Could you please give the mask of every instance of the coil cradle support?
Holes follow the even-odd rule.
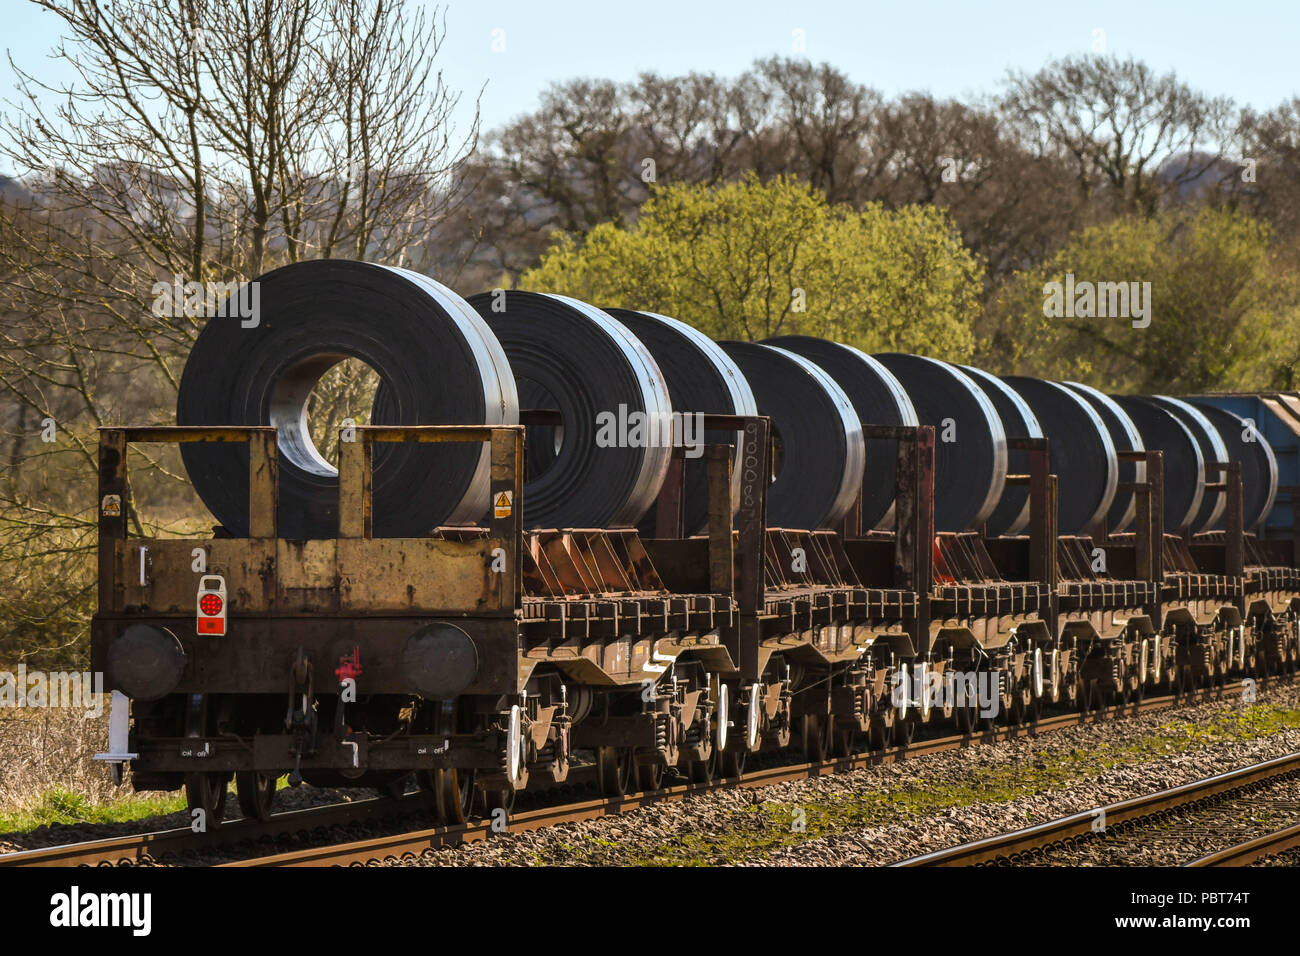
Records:
[[[667,474],[672,451],[672,405],[664,377],[647,348],[621,323],[600,309],[566,296],[512,291],[474,295],[467,301],[478,311],[501,343],[518,387],[523,409],[558,413],[558,424],[532,424],[528,429],[527,523],[530,528],[615,528],[636,526],[654,501]]]
[[[1215,427],[1228,452],[1227,461],[1241,463],[1243,498],[1243,526],[1247,531],[1255,529],[1272,510],[1275,503],[1279,484],[1277,459],[1269,442],[1246,420],[1231,412],[1206,403],[1191,402]]]
[[[1145,448],[1163,452],[1163,508],[1160,517],[1164,533],[1180,533],[1190,527],[1201,506],[1205,493],[1205,461],[1200,446],[1192,433],[1182,421],[1166,408],[1141,397],[1111,395],[1112,399],[1128,414],[1138,428]]]
[[[698,415],[755,416],[758,408],[748,382],[735,363],[716,343],[694,328],[674,318],[653,313],[616,308],[603,310],[627,327],[648,350],[666,381],[673,411],[674,437],[709,445],[736,444],[732,470],[733,513],[738,506],[742,452],[733,432],[710,429],[701,433],[695,427]],[[665,502],[664,514],[660,516],[660,500],[649,508],[638,528],[645,537],[676,537],[701,533],[708,527],[706,462],[689,447],[675,455],[664,487],[676,487],[678,477],[685,482],[682,493]],[[684,469],[684,476],[677,476],[676,469]]]
[[[1063,534],[1072,535],[1087,533],[1107,515],[1116,494],[1118,482],[1118,457],[1108,429],[1096,411],[1082,396],[1058,383],[1011,375],[1002,380],[1018,392],[1031,407],[1050,443],[1051,471],[1059,476],[1058,526]]]
[[[1106,524],[1095,536],[1099,543],[1110,533],[1125,531],[1136,519],[1138,493],[1130,487],[1146,482],[1145,459],[1140,453],[1145,451],[1137,425],[1118,403],[1097,389],[1074,382],[1061,383],[1081,396],[1089,403],[1105,425],[1115,448],[1118,466],[1118,481],[1116,494],[1106,517]]]
[[[307,406],[313,389],[327,369],[349,357],[366,362],[382,379],[373,415],[380,424],[517,424],[518,401],[505,356],[484,322],[454,292],[415,272],[359,262],[320,259],[282,267],[258,278],[261,312],[257,326],[245,329],[237,319],[214,318],[200,332],[187,362],[178,394],[177,421],[182,426],[272,426],[277,430],[280,459],[278,525],[281,536],[294,539],[329,538],[338,532],[338,471],[318,453],[308,429]],[[423,535],[438,525],[472,523],[487,511],[490,463],[487,447],[413,444],[385,447],[375,462],[376,537]],[[248,536],[247,447],[237,443],[183,444],[181,456],[196,491],[222,526],[234,537]]]
[[[913,404],[920,422],[935,428],[935,506],[934,523],[936,532],[972,530],[983,526],[1002,497],[1008,466],[1007,440],[998,413],[984,391],[956,367],[933,359],[901,353],[883,353],[873,355],[901,381]]]
[[[915,409],[902,386],[888,369],[870,356],[853,347],[809,336],[794,335],[772,338],[764,342],[804,357],[825,371],[848,396],[864,429],[868,424],[894,427],[915,428],[918,424]],[[856,521],[850,514],[853,530],[888,530],[894,527],[898,443],[896,439],[864,436],[866,458],[870,466],[863,475],[861,494],[856,504],[857,512]]]
[[[1017,392],[1000,379],[984,371],[963,365],[960,369],[973,379],[989,398],[997,411],[1008,440],[1008,471],[1015,474],[1029,474],[1031,469],[1029,448],[1034,446],[1013,445],[1013,439],[1037,440],[1044,437],[1043,428],[1031,408]],[[1026,483],[1008,482],[1004,488],[999,504],[987,521],[986,532],[989,536],[1014,535],[1022,532],[1029,526],[1031,518],[1030,491]]]
[[[761,343],[723,342],[722,347],[742,371],[754,393],[760,414],[771,418],[775,478],[768,492],[768,527],[810,530],[838,527],[855,500],[865,464],[865,448],[860,422],[848,396],[821,367],[791,352]]]

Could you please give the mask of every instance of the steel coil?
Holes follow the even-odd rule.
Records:
[[[916,412],[904,388],[887,368],[872,357],[851,346],[809,336],[783,336],[766,340],[765,344],[773,345],[802,356],[818,365],[841,387],[849,398],[861,423],[865,424],[915,427],[918,423]],[[872,463],[863,476],[861,500],[861,528],[866,529],[886,530],[893,527],[896,490],[897,441],[865,438],[866,460]]]
[[[1181,533],[1190,527],[1201,507],[1205,494],[1205,461],[1200,445],[1188,427],[1166,407],[1142,397],[1111,395],[1138,427],[1145,449],[1163,452],[1164,496],[1163,526],[1166,533]]]
[[[757,415],[757,406],[749,384],[732,359],[712,340],[694,328],[676,319],[660,314],[609,307],[604,310],[626,326],[648,350],[664,376],[675,417],[683,421],[682,430],[687,439],[708,444],[733,444],[735,448],[732,470],[732,513],[739,505],[742,452],[739,436],[733,431],[708,430],[701,432],[691,426],[685,416],[697,414]],[[686,534],[700,533],[707,528],[707,470],[704,459],[688,449],[685,461],[685,492],[683,504],[683,526]],[[638,526],[642,534],[653,537],[656,531],[657,506],[652,505]]]
[[[1077,393],[1089,403],[1105,425],[1117,452],[1138,452],[1145,451],[1138,428],[1131,418],[1113,399],[1096,389],[1079,383],[1064,381],[1063,385]],[[1136,518],[1137,495],[1134,491],[1117,491],[1106,517],[1108,532],[1118,533],[1126,530]],[[1146,463],[1118,460],[1118,483],[1141,483],[1146,480]]]
[[[306,408],[312,389],[330,367],[349,357],[363,361],[379,375],[390,402],[379,421],[391,424],[512,424],[517,422],[517,395],[503,352],[484,322],[454,292],[412,271],[353,261],[315,260],[283,267],[259,277],[260,312],[256,326],[243,328],[239,319],[211,319],[198,336],[182,376],[177,403],[177,424],[196,426],[275,426],[278,431],[279,467],[278,534],[291,539],[323,538],[337,534],[338,484],[336,466],[322,458],[309,435]],[[488,445],[412,445],[378,447],[374,457],[373,486],[374,534],[385,537],[422,535],[437,525],[475,521],[488,506],[490,455]],[[248,447],[240,443],[186,443],[180,451],[194,487],[219,523],[235,537],[248,534]]]
[[[963,369],[987,395],[997,411],[1007,437],[1044,438],[1043,430],[1032,409],[1017,392],[1000,379],[982,370],[962,365]],[[1031,517],[1029,489],[1026,485],[1008,483],[1004,488],[1000,501],[986,523],[987,531],[990,535],[1015,535],[1027,528]],[[1008,448],[1008,469],[1010,473],[1027,474],[1030,469],[1030,452]]]
[[[768,526],[810,530],[839,526],[854,501],[865,465],[865,449],[859,420],[847,395],[826,372],[810,361],[784,349],[758,343],[722,342],[721,347],[735,362],[751,386],[760,415],[771,416],[777,453],[774,457],[775,478],[768,492]]]
[[[529,468],[525,488],[524,521],[529,528],[630,527],[640,522],[660,491],[672,453],[672,406],[665,378],[647,348],[618,320],[594,306],[566,296],[511,291],[482,293],[468,299],[501,342],[518,387],[521,408],[559,410],[561,425],[529,427]]]
[[[1058,477],[1058,529],[1061,534],[1085,534],[1106,515],[1114,500],[1118,481],[1118,460],[1115,446],[1105,424],[1089,402],[1076,392],[1058,383],[1020,376],[1007,376],[1002,379],[1020,394],[1034,411],[1049,442],[1051,469]]]
[[[901,353],[883,353],[872,356],[886,366],[907,390],[920,422],[936,428],[934,515],[936,531],[961,531],[981,528],[993,512],[1004,491],[1008,460],[1006,438],[998,413],[988,397],[970,377],[956,367],[934,359]]]
[[[1166,396],[1147,396],[1150,400],[1164,407],[1181,420],[1197,440],[1205,465],[1227,462],[1227,449],[1218,431],[1201,411],[1186,401]],[[1226,506],[1226,495],[1223,491],[1206,489],[1199,508],[1193,516],[1190,527],[1194,534],[1209,530],[1217,524],[1223,516]],[[1205,483],[1221,483],[1224,479],[1223,473],[1215,473],[1206,477]]]
[[[1271,511],[1275,502],[1279,483],[1277,460],[1271,446],[1258,429],[1241,417],[1231,412],[1203,402],[1190,401],[1216,429],[1228,452],[1228,461],[1240,462],[1242,471],[1243,527],[1247,530],[1255,528]],[[1221,519],[1217,527],[1224,526]]]

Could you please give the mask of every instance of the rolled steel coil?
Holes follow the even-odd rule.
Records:
[[[838,384],[849,398],[861,423],[865,424],[914,427],[919,424],[915,409],[900,382],[884,365],[865,353],[851,346],[812,337],[791,335],[769,339],[764,342],[802,356],[816,364]],[[864,472],[861,499],[861,528],[868,530],[887,530],[893,527],[898,444],[896,440],[868,438],[864,439],[866,459],[872,465]]]
[[[1090,403],[1077,393],[1058,383],[1020,376],[1007,376],[1002,379],[1020,394],[1034,411],[1049,442],[1051,469],[1058,477],[1058,529],[1061,534],[1085,534],[1109,511],[1115,497],[1118,480],[1118,459],[1115,446],[1106,425]]]
[[[1227,449],[1218,431],[1204,414],[1194,406],[1180,399],[1159,395],[1147,397],[1166,408],[1183,422],[1196,439],[1205,464],[1227,462]],[[1226,494],[1220,490],[1211,490],[1207,488],[1199,508],[1191,521],[1191,530],[1195,533],[1211,530],[1220,520],[1226,508]],[[1214,473],[1205,477],[1205,484],[1220,483],[1225,480],[1223,473]]]
[[[561,427],[534,426],[529,429],[530,457],[524,497],[524,521],[529,528],[595,528],[636,526],[660,492],[672,454],[672,405],[666,380],[648,349],[618,319],[595,307],[567,296],[512,291],[480,293],[468,299],[501,343],[518,386],[521,408],[559,410]]]
[[[961,369],[938,360],[901,353],[881,353],[873,356],[890,370],[907,391],[921,424],[932,425],[936,430],[934,517],[936,531],[962,531],[982,527],[992,514],[1004,491],[1008,460],[1006,438],[999,415],[988,396]]]
[[[757,415],[757,405],[749,384],[733,360],[712,340],[686,323],[664,315],[618,308],[605,308],[607,312],[629,329],[650,353],[665,378],[675,419],[680,419],[683,437],[707,444],[731,444],[735,446],[732,470],[732,511],[738,507],[743,448],[735,431],[695,430],[685,417],[696,414]],[[707,470],[704,457],[691,457],[690,449],[685,460],[685,492],[683,504],[683,526],[687,535],[706,531],[708,517]],[[656,532],[657,505],[652,505],[638,526],[642,534],[653,538]]]
[[[721,347],[735,362],[751,386],[760,415],[771,416],[777,450],[774,463],[775,478],[768,492],[768,526],[811,530],[839,526],[854,501],[865,464],[865,450],[860,422],[848,396],[825,371],[809,360],[784,349],[758,343],[722,342]]]
[[[967,366],[961,366],[962,370],[973,379],[989,398],[997,411],[1007,437],[1044,438],[1043,430],[1032,409],[1017,392],[1000,379],[982,370]],[[995,536],[1018,534],[1029,525],[1031,515],[1029,489],[1026,485],[1008,483],[1004,488],[1001,499],[986,523],[988,534]],[[1010,473],[1027,474],[1030,469],[1030,452],[1008,448],[1008,469]]]
[[[1088,402],[1104,423],[1117,452],[1140,452],[1145,451],[1138,428],[1126,412],[1110,397],[1090,386],[1072,382],[1063,382],[1062,384],[1074,391]],[[1126,530],[1136,518],[1137,492],[1117,491],[1106,517],[1108,531],[1118,533]],[[1118,460],[1118,483],[1139,483],[1146,480],[1146,463]]]
[[[1191,431],[1182,420],[1166,407],[1143,397],[1111,395],[1138,427],[1145,449],[1163,452],[1164,497],[1163,526],[1166,533],[1181,533],[1190,527],[1201,508],[1205,495],[1205,461],[1200,445]]]
[[[1271,446],[1258,429],[1236,414],[1206,403],[1189,400],[1214,426],[1228,453],[1227,461],[1241,462],[1242,476],[1243,527],[1247,530],[1253,529],[1272,511],[1279,485],[1277,460]],[[1223,528],[1222,518],[1215,527]],[[1227,480],[1224,475],[1218,480]]]
[[[278,429],[279,471],[278,534],[300,540],[337,534],[338,472],[317,450],[308,431],[307,402],[314,386],[331,366],[349,357],[363,361],[379,375],[391,402],[378,421],[391,424],[516,424],[517,396],[504,353],[485,323],[459,296],[431,279],[407,270],[354,261],[314,260],[282,267],[257,278],[260,309],[255,326],[245,328],[238,318],[212,318],[197,337],[182,376],[177,404],[177,424],[195,426],[274,426]],[[416,536],[440,525],[474,521],[488,509],[490,450],[487,445],[406,444],[377,447],[373,467],[373,528],[377,537]],[[185,443],[180,450],[194,488],[223,527],[234,536],[248,535],[248,446],[240,443]]]

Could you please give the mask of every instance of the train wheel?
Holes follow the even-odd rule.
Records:
[[[708,784],[719,778],[719,761],[716,749],[710,752],[709,759],[691,761],[690,776],[692,782],[704,784]]]
[[[978,704],[962,704],[955,707],[955,724],[958,732],[964,735],[972,735],[976,733],[979,725]]]
[[[910,719],[896,719],[894,726],[894,745],[900,747],[906,747],[912,742],[916,725],[914,721]]]
[[[629,748],[621,748],[610,746],[597,747],[597,775],[601,791],[604,796],[613,798],[622,797],[629,792],[634,775],[635,755]]]
[[[802,733],[802,749],[807,760],[811,763],[818,763],[825,760],[830,749],[829,732],[830,728],[828,723],[819,715],[813,714],[805,714],[801,721]]]
[[[662,789],[665,771],[662,765],[657,763],[637,765],[637,787],[644,792],[655,792]]]
[[[431,777],[430,782],[435,796],[438,818],[442,824],[452,826],[466,824],[470,814],[475,793],[475,775],[473,770],[451,768],[430,771]]]
[[[851,729],[832,728],[831,737],[832,744],[831,751],[831,756],[837,759],[849,758],[855,751],[855,732]]]
[[[265,821],[269,819],[277,788],[277,776],[253,771],[236,772],[235,779],[238,802],[241,811],[246,818]]]
[[[722,776],[729,779],[734,779],[743,776],[747,755],[747,751],[742,743],[736,742],[726,748],[720,755],[719,771]]]
[[[224,816],[227,797],[227,785],[231,775],[221,772],[186,773],[185,780],[185,788],[188,809],[192,812],[196,810],[203,810],[206,829],[210,831],[219,827]]]
[[[513,812],[518,791],[511,788],[501,788],[483,791],[483,801],[488,816],[492,816],[496,811],[501,810],[508,816]]]

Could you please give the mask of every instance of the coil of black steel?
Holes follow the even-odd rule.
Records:
[[[757,415],[757,406],[747,380],[731,358],[712,340],[686,323],[664,315],[619,308],[605,308],[607,312],[628,328],[649,351],[665,378],[675,418],[686,441],[708,444],[731,444],[735,446],[732,474],[732,512],[738,507],[742,456],[741,440],[734,431],[699,430],[688,417],[696,414]],[[685,460],[685,489],[682,521],[687,535],[705,531],[707,523],[707,471],[704,459],[688,447]],[[656,533],[657,505],[652,505],[638,526],[643,535],[653,537]]]
[[[1112,399],[1128,414],[1138,428],[1145,448],[1163,452],[1164,496],[1163,526],[1166,533],[1181,533],[1189,528],[1201,508],[1205,494],[1205,460],[1196,437],[1180,418],[1167,408],[1146,398],[1135,396],[1111,395]]]
[[[916,426],[918,421],[914,407],[901,384],[886,367],[870,356],[853,347],[815,337],[791,335],[772,338],[764,342],[802,356],[822,368],[847,394],[861,423],[894,426]],[[896,493],[897,440],[865,438],[865,459],[872,464],[864,473],[861,496],[861,527],[865,530],[892,528],[894,523],[894,501]]]
[[[1196,439],[1205,465],[1227,462],[1227,449],[1218,431],[1201,411],[1186,401],[1166,396],[1148,396],[1149,400],[1165,408],[1181,420]],[[1226,495],[1223,491],[1206,489],[1199,507],[1191,520],[1190,527],[1194,534],[1209,530],[1217,524],[1223,516],[1226,506]],[[1204,484],[1221,483],[1225,480],[1222,473],[1206,475]]]
[[[274,425],[278,430],[279,462],[278,534],[293,539],[330,537],[337,533],[338,484],[336,467],[322,458],[309,435],[306,406],[313,388],[330,366],[352,356],[376,370],[391,401],[378,421],[391,424],[516,424],[517,396],[504,354],[484,322],[459,296],[427,277],[405,270],[354,261],[314,260],[282,267],[257,278],[260,311],[250,328],[237,318],[212,318],[197,337],[182,376],[177,404],[177,424],[200,426]],[[409,444],[376,448],[373,477],[374,534],[385,537],[422,535],[437,525],[475,521],[488,505],[490,454],[489,446]],[[248,534],[248,446],[240,443],[183,443],[182,456],[194,488],[219,522],[235,537]]]
[[[1054,382],[1019,376],[1007,376],[1002,379],[1020,394],[1033,410],[1049,440],[1051,470],[1058,475],[1058,527],[1061,534],[1085,534],[1108,512],[1113,502],[1118,482],[1118,457],[1108,429],[1092,405],[1076,392]]]
[[[906,390],[921,423],[936,427],[935,460],[934,515],[936,531],[961,531],[982,528],[999,501],[1004,488],[1008,462],[1006,438],[999,415],[987,395],[962,370],[938,360],[902,353],[880,353],[873,356],[890,370]]]
[[[720,342],[721,347],[733,359],[749,383],[761,415],[770,416],[775,434],[774,480],[768,492],[768,525],[802,530],[838,527],[854,502],[865,463],[865,450],[860,423],[849,398],[828,374],[812,362],[790,351],[759,343]]]
[[[566,296],[515,291],[480,293],[468,299],[497,337],[507,357],[519,391],[521,409],[559,411],[560,426],[531,425],[527,439],[531,448],[525,491],[524,522],[531,528],[607,528],[635,526],[657,497],[669,465],[673,442],[672,405],[664,376],[646,347],[618,320],[598,308]]]
[[[1140,452],[1145,451],[1138,428],[1131,418],[1113,399],[1093,387],[1071,382],[1062,384],[1074,391],[1090,404],[1105,425],[1117,453],[1126,452]],[[1107,531],[1113,533],[1124,532],[1136,518],[1137,492],[1117,491],[1106,516]],[[1117,478],[1120,484],[1139,483],[1146,480],[1146,463],[1118,460]]]
[[[1233,413],[1204,402],[1188,400],[1205,416],[1216,429],[1228,452],[1228,461],[1240,462],[1242,470],[1243,526],[1247,530],[1254,528],[1271,512],[1276,499],[1279,482],[1277,460],[1270,444],[1252,423]],[[1216,525],[1221,528],[1224,524],[1221,519]]]
[[[972,378],[988,397],[997,411],[1007,437],[1036,438],[1044,437],[1042,428],[1032,409],[1017,392],[1000,379],[982,370],[969,366],[961,366],[962,370]],[[1027,485],[1007,483],[1004,488],[1000,501],[986,522],[987,532],[992,536],[1017,534],[1028,527],[1031,515],[1029,489]],[[1027,451],[1008,448],[1008,472],[1024,475],[1030,471],[1030,455]]]

